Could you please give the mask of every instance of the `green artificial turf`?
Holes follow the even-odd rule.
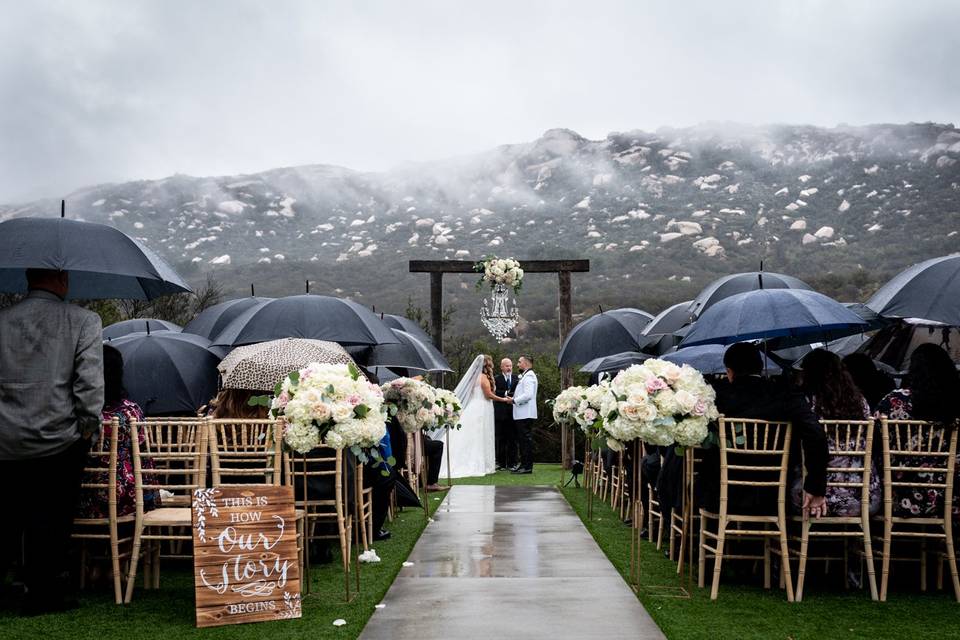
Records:
[[[693,582],[690,600],[656,596],[656,589],[641,590],[640,600],[670,640],[714,639],[727,638],[740,640],[765,639],[818,640],[840,638],[879,640],[889,638],[960,638],[960,605],[954,601],[948,575],[945,580],[948,591],[919,593],[912,578],[908,586],[895,584],[885,603],[871,601],[868,590],[844,591],[838,579],[812,586],[808,580],[802,603],[789,604],[783,591],[750,585],[748,579],[721,581],[718,601],[710,602],[708,589],[701,590]],[[586,521],[587,495],[584,490],[567,488],[563,493],[606,555],[626,579],[630,566],[630,530],[605,503],[595,499],[593,521]],[[676,566],[651,544],[644,541],[641,552],[641,585],[669,587],[659,593],[675,594],[679,582],[675,572]],[[808,577],[824,565],[810,563]]]
[[[120,607],[113,603],[112,589],[86,592],[81,595],[81,608],[72,612],[24,618],[7,602],[0,603],[0,639],[60,638],[100,640],[143,638],[173,640],[183,638],[228,638],[266,640],[274,638],[319,640],[356,638],[392,583],[426,525],[424,510],[408,508],[398,513],[394,521],[386,525],[392,534],[391,540],[375,543],[374,547],[381,560],[380,564],[361,564],[361,592],[349,603],[344,603],[344,582],[337,551],[333,563],[311,567],[311,591],[303,596],[302,619],[256,623],[201,629],[195,628],[192,568],[183,563],[165,563],[162,567],[160,590],[145,591],[138,586],[131,604]],[[347,624],[337,628],[331,623],[343,618]],[[431,500],[432,511],[439,505],[441,500]],[[352,590],[356,583],[352,573]]]

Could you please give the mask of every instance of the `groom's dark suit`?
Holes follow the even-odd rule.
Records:
[[[517,444],[511,404],[500,402],[494,402],[495,422],[496,459],[498,467],[508,468],[517,463]],[[515,371],[507,376],[502,373],[495,376],[495,394],[500,397],[512,396],[516,388],[519,378]]]

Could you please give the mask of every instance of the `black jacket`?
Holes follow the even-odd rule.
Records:
[[[519,380],[519,376],[515,371],[511,375],[511,383],[509,389],[507,388],[506,379],[502,373],[495,376],[495,394],[500,397],[512,396],[516,389]],[[495,420],[498,422],[508,422],[512,421],[512,405],[507,403],[499,402],[494,402]]]
[[[721,414],[731,417],[778,421],[789,421],[792,425],[791,448],[794,456],[799,454],[799,447],[802,447],[807,471],[804,490],[815,496],[825,495],[828,451],[825,433],[809,404],[800,392],[756,375],[737,378],[732,384],[718,385],[716,403]]]

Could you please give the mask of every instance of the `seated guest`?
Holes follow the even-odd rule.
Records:
[[[115,416],[119,422],[117,449],[117,468],[116,487],[117,515],[122,516],[134,513],[136,504],[135,485],[130,422],[144,420],[142,411],[136,403],[128,399],[123,383],[123,359],[121,353],[111,345],[103,345],[104,407],[101,416],[105,423],[103,437],[108,440],[111,436],[109,423]],[[108,518],[108,489],[99,489],[95,491],[86,491],[81,494],[78,516],[84,518]],[[159,506],[160,500],[156,490],[144,490],[144,510],[151,510]],[[137,434],[141,446],[146,444],[146,432],[142,431]],[[145,459],[143,463],[146,468],[153,468],[153,459]],[[101,456],[96,456],[96,462],[105,464],[106,460]],[[93,481],[98,483],[107,481],[104,477]]]
[[[792,443],[802,446],[807,473],[803,486],[802,508],[815,518],[826,515],[825,487],[828,452],[825,434],[808,403],[800,393],[761,377],[763,358],[757,346],[750,343],[737,343],[728,348],[723,358],[729,384],[717,386],[716,406],[722,415],[733,418],[747,418],[776,421],[789,421],[792,425]],[[762,497],[737,486],[737,493],[731,496],[730,502],[734,509],[748,509],[759,500],[767,501]],[[703,470],[706,477],[719,477],[719,455],[714,448],[705,453]],[[719,484],[704,482],[704,502],[709,508],[719,503]]]
[[[817,417],[826,420],[859,420],[870,419],[871,415],[868,403],[857,387],[839,356],[823,349],[815,349],[803,359],[801,388]],[[832,516],[854,517],[861,515],[861,489],[856,487],[835,486],[827,488],[826,496],[828,513]],[[876,460],[872,460],[869,492],[870,498],[868,507],[871,514],[878,512],[881,502],[881,479],[877,469]],[[799,511],[803,498],[802,475],[799,463],[792,467],[792,496],[794,507]],[[838,455],[830,457],[827,467],[832,468],[861,467],[863,458]],[[828,481],[835,483],[856,483],[862,481],[861,473],[829,472]],[[865,446],[866,432],[863,439],[852,445],[861,449]],[[832,449],[835,445],[828,435],[828,444]]]
[[[890,392],[878,405],[877,414],[896,420],[922,420],[941,423],[949,429],[956,428],[956,422],[960,415],[960,405],[957,401],[960,396],[960,377],[948,353],[936,344],[928,343],[919,346],[911,356],[909,369],[902,388]],[[906,487],[893,487],[893,517],[937,517],[943,505],[944,495],[943,489],[929,489],[923,492],[915,492]],[[960,497],[955,489],[952,507],[955,521],[960,519]],[[918,455],[912,463],[918,466],[942,464],[942,460],[926,460]],[[893,482],[897,481],[898,473],[893,473]],[[935,482],[944,481],[941,475]]]
[[[243,389],[222,389],[206,408],[206,414],[215,419],[265,419],[269,417],[269,408],[261,405],[250,406],[248,401],[251,397],[264,395],[265,392]]]
[[[854,382],[867,401],[872,412],[876,411],[879,402],[890,392],[894,390],[895,384],[891,377],[878,369],[875,363],[868,355],[861,353],[854,353],[843,358],[843,362]]]

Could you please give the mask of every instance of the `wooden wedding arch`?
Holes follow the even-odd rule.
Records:
[[[572,327],[572,294],[571,273],[589,272],[590,266],[589,260],[524,260],[519,260],[525,274],[534,273],[556,273],[558,277],[559,342],[558,349],[563,343]],[[411,260],[408,265],[411,273],[430,273],[430,311],[432,335],[435,344],[442,352],[443,346],[443,322],[442,318],[443,300],[443,275],[447,273],[475,273],[475,262],[458,260]],[[563,427],[561,441],[563,469],[570,469],[574,457],[574,441],[569,428]],[[561,387],[566,388],[572,385],[574,371],[570,368],[563,368],[561,372]]]

